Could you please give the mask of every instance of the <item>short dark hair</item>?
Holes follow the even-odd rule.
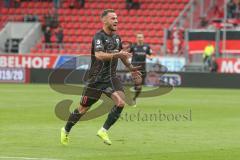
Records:
[[[101,17],[101,18],[105,17],[108,13],[115,13],[115,10],[113,9],[106,9],[102,12]]]

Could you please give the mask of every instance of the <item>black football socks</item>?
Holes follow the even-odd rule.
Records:
[[[138,96],[140,95],[142,88],[140,87],[135,87],[135,95],[133,99],[135,101]]]
[[[66,132],[70,132],[71,128],[79,121],[83,114],[80,113],[78,109],[76,109],[70,114],[67,124],[66,122],[65,130]]]
[[[117,121],[120,116],[123,109],[123,107],[114,106],[109,113],[107,119],[104,124],[103,127],[103,128],[107,130]]]

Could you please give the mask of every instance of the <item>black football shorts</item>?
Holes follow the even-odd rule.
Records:
[[[146,76],[146,63],[142,62],[133,62],[132,65],[135,66],[140,66],[142,67],[138,70],[141,72],[142,76],[141,75],[142,79],[142,84],[144,84]]]
[[[109,82],[96,82],[87,84],[84,88],[80,104],[83,106],[88,107],[92,106],[92,105],[98,101],[102,94],[103,93],[107,95],[107,96],[111,98],[112,93],[116,91],[124,91],[122,84],[118,78],[111,78],[113,79]]]

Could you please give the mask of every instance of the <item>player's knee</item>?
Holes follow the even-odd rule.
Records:
[[[116,106],[120,107],[124,107],[125,105],[125,101],[121,99],[118,99],[116,103]]]
[[[140,91],[142,88],[142,86],[140,85],[136,86],[135,85],[135,90]]]
[[[88,111],[90,107],[86,106],[84,106],[80,105],[78,109],[79,111],[79,113],[84,114]]]

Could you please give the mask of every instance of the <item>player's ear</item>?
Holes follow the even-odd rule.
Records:
[[[107,19],[106,16],[105,16],[101,18],[102,23],[105,24],[106,24]]]

